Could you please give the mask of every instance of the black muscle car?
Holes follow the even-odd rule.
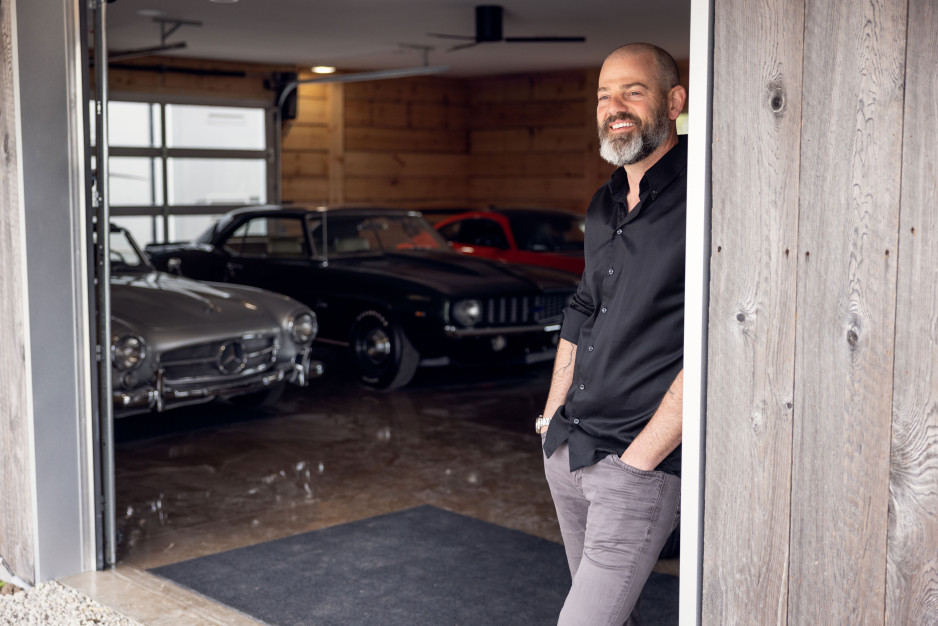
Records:
[[[348,347],[361,382],[377,388],[397,388],[410,382],[418,366],[526,362],[553,358],[564,307],[575,291],[576,277],[552,269],[518,266],[456,254],[419,213],[393,209],[266,207],[240,208],[227,214],[193,243],[152,245],[146,249],[157,266],[194,278],[253,285],[286,294],[310,306],[317,313],[320,329],[317,341]]]

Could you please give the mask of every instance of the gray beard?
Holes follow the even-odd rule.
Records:
[[[668,118],[658,118],[652,126],[642,126],[639,133],[633,133],[627,137],[613,137],[607,132],[609,121],[599,129],[600,149],[600,156],[605,160],[616,167],[620,167],[638,162],[647,157],[666,141],[670,133],[669,122]]]

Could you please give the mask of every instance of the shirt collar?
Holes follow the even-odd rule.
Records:
[[[673,147],[645,173],[640,183],[640,202],[631,213],[637,214],[636,210],[645,205],[647,200],[653,200],[680,174],[686,169],[687,157],[687,135],[678,135],[678,143]],[[623,167],[618,167],[613,173],[608,183],[610,191],[617,202],[624,205],[629,188],[627,175]]]

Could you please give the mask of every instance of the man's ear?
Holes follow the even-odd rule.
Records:
[[[683,111],[687,97],[687,93],[684,87],[679,84],[671,89],[668,93],[667,99],[669,108],[668,112],[670,120],[674,121]]]

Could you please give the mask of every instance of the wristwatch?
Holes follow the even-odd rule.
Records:
[[[535,424],[535,428],[536,432],[540,433],[543,428],[549,424],[552,418],[543,416],[544,415],[539,415],[536,419]]]

